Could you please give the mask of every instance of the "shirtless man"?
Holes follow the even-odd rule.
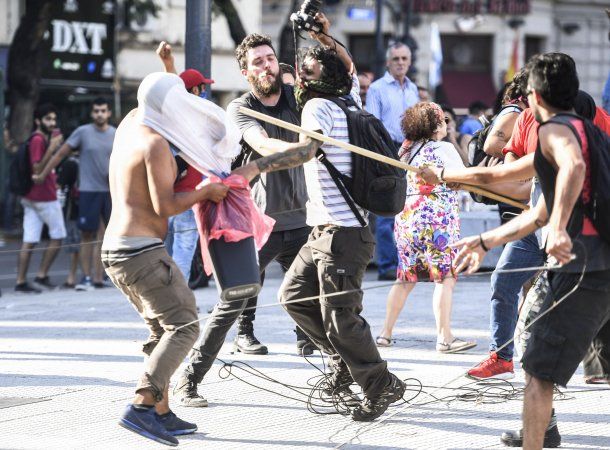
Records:
[[[112,281],[129,299],[149,327],[150,336],[142,351],[148,356],[145,371],[138,382],[135,397],[119,421],[120,425],[143,436],[168,445],[177,446],[179,441],[173,436],[196,432],[197,426],[179,419],[169,408],[167,392],[170,378],[199,336],[199,329],[195,298],[180,270],[165,250],[163,240],[167,234],[168,218],[191,208],[195,203],[207,200],[219,202],[227,195],[228,188],[221,183],[210,183],[192,192],[174,193],[173,186],[177,176],[177,166],[167,140],[156,131],[142,123],[134,110],[127,115],[117,130],[110,162],[109,178],[112,201],[112,212],[102,247],[102,260],[106,271]]]

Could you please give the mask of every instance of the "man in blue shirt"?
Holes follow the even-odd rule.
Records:
[[[470,104],[468,109],[469,114],[459,127],[459,132],[463,134],[474,135],[475,132],[483,128],[483,124],[481,122],[478,118],[486,112],[487,106],[483,102],[479,101],[475,101]]]
[[[401,118],[406,110],[419,102],[418,87],[406,76],[411,64],[411,52],[408,46],[400,42],[391,45],[386,52],[386,65],[388,70],[383,77],[372,83],[367,93],[366,109],[382,121],[396,145],[398,150],[404,139],[400,124]],[[376,217],[376,231],[378,275],[379,280],[392,280],[396,278],[397,252],[393,234],[394,218]]]

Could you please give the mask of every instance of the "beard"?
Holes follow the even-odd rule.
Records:
[[[45,126],[41,121],[40,125],[40,129],[44,135],[50,136],[55,128],[55,126],[49,127]]]
[[[281,79],[278,74],[268,73],[265,75],[270,75],[274,78],[270,82],[265,79],[260,82],[259,78],[251,74],[248,75],[247,79],[251,86],[255,94],[260,97],[268,97],[271,95],[276,94],[280,92],[281,84]]]

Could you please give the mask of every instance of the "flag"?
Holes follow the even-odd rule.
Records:
[[[429,66],[429,73],[428,88],[430,92],[434,92],[437,87],[442,84],[442,73],[441,71],[443,59],[440,34],[437,23],[433,22],[431,25],[431,31],[430,48],[431,56]]]
[[[516,73],[520,70],[519,59],[519,34],[517,30],[515,30],[515,34],[513,44],[513,48],[511,54],[508,68],[505,75],[505,82],[507,83],[511,81]]]

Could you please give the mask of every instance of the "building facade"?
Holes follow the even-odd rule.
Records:
[[[470,101],[481,99],[490,105],[502,85],[516,46],[518,66],[522,66],[529,57],[539,52],[558,51],[570,54],[576,60],[582,88],[591,94],[597,102],[601,102],[601,93],[610,69],[610,21],[604,11],[609,2],[600,0],[510,0],[506,1],[486,0],[398,0],[386,2],[382,12],[382,27],[384,44],[391,40],[400,40],[404,32],[405,8],[411,5],[410,33],[417,45],[414,77],[417,83],[427,87],[430,58],[431,23],[436,23],[440,32],[443,55],[443,86],[449,101],[456,107],[466,107]],[[331,21],[334,36],[347,45],[359,69],[373,71],[377,68],[375,40],[375,0],[349,0],[324,8]],[[282,24],[295,2],[291,0],[263,0],[262,30],[275,39],[280,33]],[[301,45],[310,45],[311,41],[301,41]]]

